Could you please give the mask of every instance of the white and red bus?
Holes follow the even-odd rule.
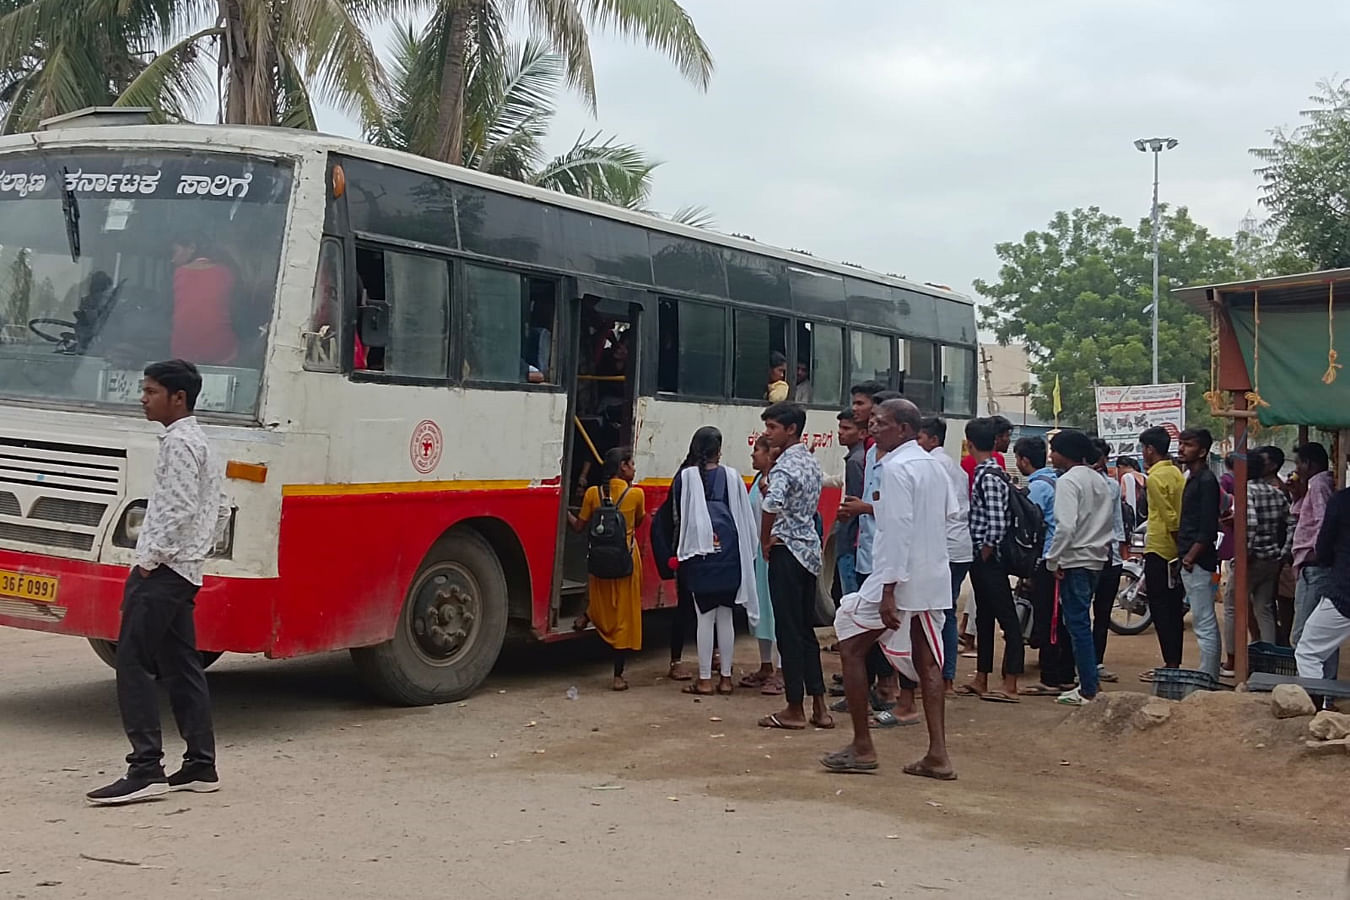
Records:
[[[197,607],[199,644],[208,657],[226,651],[290,657],[347,647],[380,694],[413,705],[463,698],[487,676],[510,630],[535,639],[563,638],[586,602],[584,538],[565,529],[565,508],[597,474],[597,459],[610,447],[632,444],[649,511],[658,508],[694,429],[712,423],[726,435],[726,459],[746,471],[772,362],[781,353],[795,397],[808,406],[808,435],[828,473],[843,468],[833,433],[851,383],[879,379],[956,424],[947,440],[959,448],[960,424],[974,411],[976,329],[971,301],[952,293],[345,140],[282,129],[126,124],[107,111],[68,117],[42,131],[0,139],[0,624],[82,636],[107,660],[118,632],[121,591],[148,496],[158,429],[139,414],[139,374],[145,362],[189,351],[205,376],[198,415],[225,461],[234,514],[228,535],[216,548]],[[675,602],[645,553],[644,605],[651,609]],[[836,490],[821,500],[827,526],[839,496]]]

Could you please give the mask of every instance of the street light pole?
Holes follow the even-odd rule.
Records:
[[[1173,138],[1151,138],[1135,140],[1134,145],[1141,152],[1152,152],[1154,156],[1154,173],[1151,217],[1152,243],[1152,302],[1151,309],[1152,383],[1156,385],[1159,381],[1159,242],[1160,238],[1159,179],[1159,158],[1162,151],[1176,147],[1179,142]]]

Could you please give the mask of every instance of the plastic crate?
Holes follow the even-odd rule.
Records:
[[[1218,688],[1217,680],[1205,672],[1199,670],[1156,668],[1153,672],[1154,695],[1160,698],[1174,700],[1181,700],[1198,690],[1214,691]]]
[[[1278,675],[1297,676],[1298,672],[1293,649],[1279,646],[1268,642],[1255,642],[1248,645],[1249,671],[1253,673],[1264,673]]]

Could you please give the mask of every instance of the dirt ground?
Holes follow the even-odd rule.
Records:
[[[381,708],[364,695],[344,654],[287,662],[227,656],[211,670],[225,789],[214,795],[174,794],[152,803],[117,809],[88,808],[80,795],[120,774],[126,747],[118,726],[112,675],[80,640],[0,629],[0,896],[42,898],[179,896],[516,898],[527,892],[587,898],[1048,897],[1346,898],[1350,819],[1350,756],[1310,759],[1297,748],[1304,722],[1277,723],[1260,709],[1264,699],[1230,695],[1180,707],[1170,723],[1147,733],[1119,732],[1046,700],[1027,698],[1016,707],[960,699],[949,704],[949,733],[960,781],[942,784],[905,777],[899,767],[922,754],[922,728],[902,728],[879,736],[882,770],[874,776],[829,776],[815,760],[847,742],[847,728],[789,734],[753,727],[775,703],[752,692],[695,701],[665,679],[659,631],[648,636],[652,649],[630,666],[631,692],[611,694],[603,649],[589,641],[511,653],[481,692],[465,703],[412,711]],[[1130,691],[1137,672],[1155,663],[1156,641],[1151,634],[1112,640],[1107,659]]]

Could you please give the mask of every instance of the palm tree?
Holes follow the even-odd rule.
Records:
[[[383,81],[382,69],[366,35],[382,5],[374,0],[170,0],[177,10],[176,42],[150,62],[118,99],[119,105],[161,107],[164,103],[184,107],[199,99],[201,78],[206,74],[198,63],[202,55],[213,56],[218,119],[232,124],[277,125],[312,129],[317,127],[312,98],[318,93],[341,110],[366,118],[378,115],[377,96]]]
[[[687,13],[676,0],[434,0],[434,14],[423,35],[425,49],[435,63],[437,105],[435,144],[430,155],[453,164],[462,164],[472,64],[491,70],[509,65],[505,37],[507,24],[519,13],[561,58],[567,84],[578,91],[592,112],[597,105],[588,28],[611,28],[629,38],[640,39],[667,55],[696,86],[705,90],[714,67],[710,54]]]
[[[535,39],[505,47],[506,66],[484,66],[476,55],[469,58],[465,119],[459,157],[467,167],[531,184],[639,210],[650,196],[651,174],[658,164],[636,147],[598,133],[580,135],[570,151],[548,160],[543,143],[555,111],[554,100],[565,79],[565,59]],[[392,51],[384,116],[367,125],[367,138],[377,144],[433,157],[440,133],[436,115],[438,61],[427,39],[405,26],[398,29]]]
[[[85,107],[112,104],[142,72],[154,56],[155,36],[172,25],[172,0],[89,0],[75,16],[68,5],[48,0],[0,0],[0,106],[3,110],[0,131],[7,133],[34,129],[41,119]],[[171,101],[164,111],[175,115],[181,110]],[[190,96],[190,85],[180,85],[179,97]]]

